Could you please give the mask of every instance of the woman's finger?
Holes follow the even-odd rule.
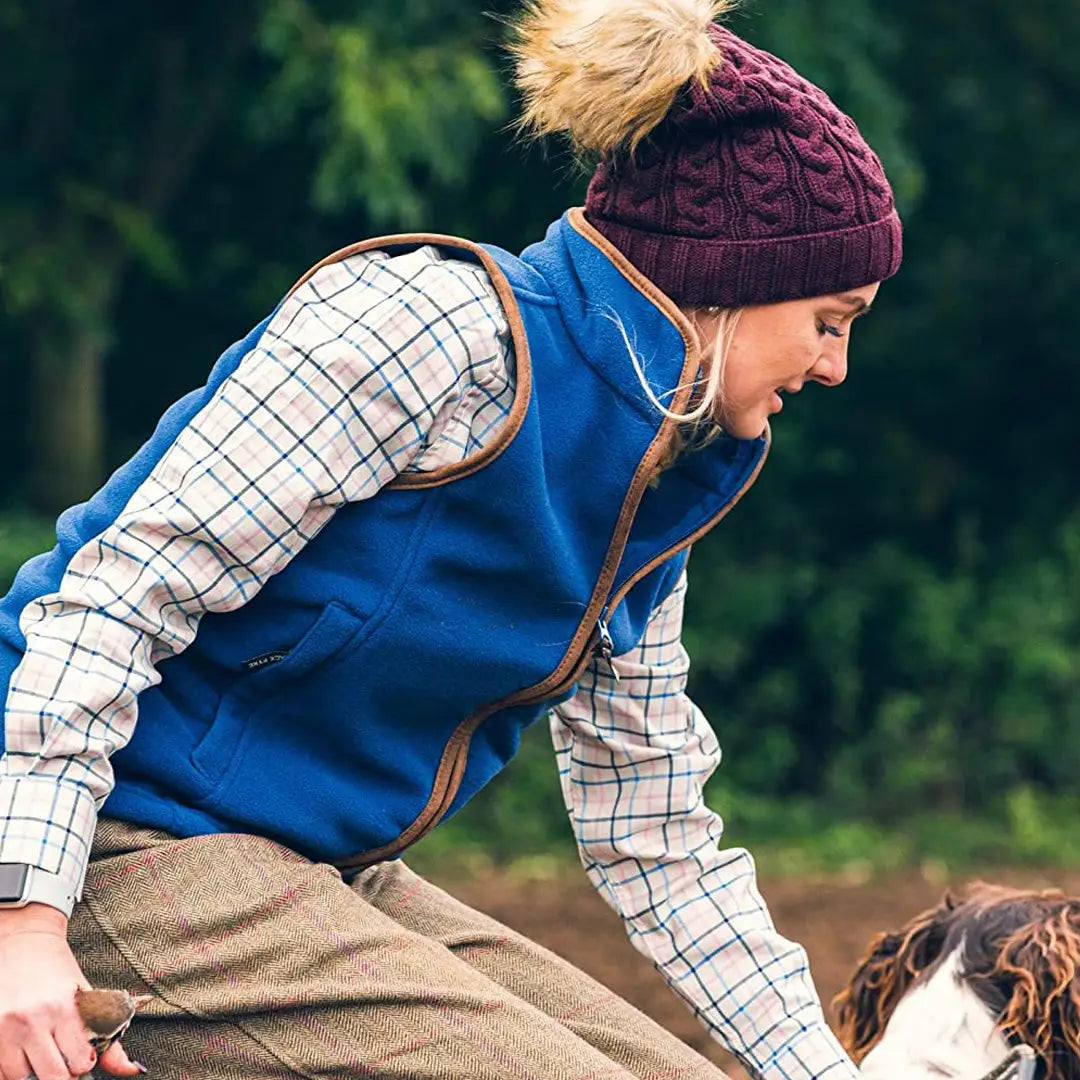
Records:
[[[29,1062],[21,1049],[7,1047],[0,1043],[0,1080],[25,1080],[32,1075],[32,1070]]]
[[[97,1055],[87,1037],[86,1032],[78,1018],[66,1017],[53,1032],[53,1037],[65,1061],[71,1076],[82,1076],[90,1072],[97,1062]]]
[[[51,1034],[43,1034],[39,1036],[35,1033],[27,1040],[24,1051],[29,1063],[32,1074],[39,1080],[71,1080],[72,1076],[77,1076],[69,1068],[54,1039]]]
[[[120,1042],[115,1042],[100,1056],[99,1067],[114,1076],[138,1076],[146,1072],[145,1067],[138,1063],[131,1061]]]

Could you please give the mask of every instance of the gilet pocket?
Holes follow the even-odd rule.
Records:
[[[204,797],[208,797],[227,778],[236,759],[249,723],[257,722],[260,711],[273,711],[275,699],[288,692],[289,687],[309,676],[344,650],[364,627],[364,622],[340,603],[330,602],[313,625],[294,646],[252,658],[227,692],[222,695],[212,724],[191,753],[191,763],[207,786]]]

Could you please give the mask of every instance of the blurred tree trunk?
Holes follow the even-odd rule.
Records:
[[[42,333],[32,359],[27,416],[31,467],[25,492],[31,508],[48,514],[85,499],[99,483],[104,471],[104,405],[103,376],[104,342],[86,327],[72,327],[70,333]]]
[[[150,10],[115,27],[77,16],[75,0],[51,0],[51,15],[69,28],[68,35],[31,37],[60,75],[43,80],[36,73],[44,64],[29,65],[29,82],[34,96],[23,134],[19,200],[0,222],[0,268],[7,260],[14,271],[6,282],[11,311],[24,319],[30,343],[27,415],[28,471],[22,487],[29,508],[51,514],[88,497],[102,481],[106,470],[104,378],[116,300],[130,266],[179,286],[183,276],[164,219],[190,182],[201,154],[229,108],[244,56],[254,48],[257,5],[250,0],[237,0],[230,9],[232,17],[211,39],[193,32],[186,17]],[[141,92],[132,92],[126,80],[110,77],[103,83],[99,50],[114,47],[113,36],[128,34],[133,52],[148,66]],[[50,12],[27,8],[27,17],[47,21]],[[74,147],[86,126],[90,129],[80,157]],[[109,154],[101,151],[114,130],[119,139]]]
[[[66,291],[68,303],[40,304],[32,319],[29,340],[26,429],[29,466],[25,484],[25,501],[31,509],[50,515],[87,498],[101,482],[105,470],[106,452],[104,373],[113,322],[113,308],[128,258],[123,246],[110,236],[95,237],[65,215],[55,222],[56,238],[43,236],[43,242],[56,250],[70,250],[68,265],[57,269],[54,289]]]

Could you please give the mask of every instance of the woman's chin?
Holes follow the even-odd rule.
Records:
[[[768,424],[769,413],[760,410],[748,411],[725,417],[721,424],[725,432],[731,437],[742,440],[756,439],[764,435]]]

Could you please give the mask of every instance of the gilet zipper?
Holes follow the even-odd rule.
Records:
[[[347,875],[383,859],[394,857],[421,839],[437,826],[455,799],[464,773],[472,736],[487,719],[507,708],[533,704],[558,697],[576,683],[592,659],[602,659],[617,682],[618,675],[613,662],[614,645],[608,625],[608,618],[635,585],[658,566],[687,548],[708,532],[730,512],[757,479],[768,453],[768,445],[752,473],[724,507],[704,524],[635,570],[603,604],[585,645],[567,671],[565,659],[547,679],[529,690],[521,691],[475,713],[456,729],[444,750],[433,787],[433,794],[425,809],[395,841],[335,865]],[[617,575],[618,559],[612,562],[610,549],[599,584],[608,593]],[[625,536],[617,552],[620,560],[625,549]]]
[[[613,663],[614,643],[607,624],[609,608],[605,606],[597,623],[596,630],[596,641],[593,647],[592,652],[596,659],[606,665],[609,673],[616,683],[620,681],[618,673]]]

